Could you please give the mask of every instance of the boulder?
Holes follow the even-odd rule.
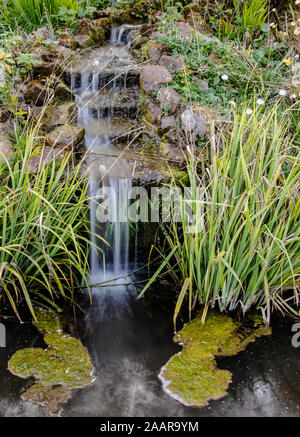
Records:
[[[176,72],[178,72],[185,68],[185,64],[184,62],[180,56],[174,56],[162,55],[159,60],[158,64],[166,67]]]
[[[158,90],[161,84],[173,82],[171,81],[173,80],[172,76],[166,67],[158,65],[147,65],[142,68],[140,79],[141,83],[141,88],[144,92],[149,93],[153,92]]]
[[[147,120],[151,122],[151,123],[158,124],[161,122],[162,112],[162,111],[159,105],[153,102],[153,100],[149,99],[147,99],[145,105],[145,116]]]
[[[26,90],[24,94],[26,101],[34,105],[39,106],[43,106],[49,95],[49,89],[42,83],[36,80],[29,82],[26,88]]]
[[[217,119],[214,113],[210,110],[206,108],[194,105],[193,106],[187,107],[181,116],[181,126],[186,135],[193,141],[197,141],[198,139],[203,138],[209,133],[209,129],[212,121]]]
[[[35,173],[39,170],[38,169],[46,165],[49,165],[54,159],[58,162],[61,162],[65,154],[64,150],[60,148],[55,148],[45,147],[39,154],[28,159],[26,166],[26,170],[29,171],[30,174]]]
[[[85,131],[83,127],[68,125],[58,127],[48,134],[47,139],[48,142],[51,146],[64,148],[69,147],[75,147],[81,142],[84,137]]]
[[[52,129],[53,128],[58,126],[63,125],[71,124],[75,122],[77,118],[77,107],[75,103],[71,102],[68,102],[55,107],[53,111],[50,119],[48,123],[48,128]]]
[[[162,108],[165,109],[167,106],[171,113],[175,113],[181,100],[181,98],[180,94],[175,91],[174,89],[170,88],[161,88],[158,93],[157,97],[159,101]]]

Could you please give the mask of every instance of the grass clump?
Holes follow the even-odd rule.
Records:
[[[88,259],[89,248],[88,209],[86,198],[88,182],[86,175],[80,171],[80,164],[74,167],[67,152],[47,166],[40,165],[35,173],[30,173],[28,166],[29,158],[34,155],[35,145],[39,140],[34,129],[24,129],[23,133],[19,136],[15,155],[12,161],[5,159],[0,163],[0,178],[1,182],[0,199],[0,271],[2,298],[7,297],[17,315],[17,305],[24,297],[34,317],[32,302],[37,298],[43,299],[44,303],[56,306],[55,302],[59,297],[73,302],[75,288],[84,283],[89,270]]]
[[[295,308],[299,308],[300,236],[299,219],[299,150],[289,132],[288,113],[278,119],[278,110],[275,106],[271,111],[264,114],[256,108],[250,116],[249,108],[235,114],[232,126],[216,141],[215,135],[211,135],[209,161],[205,162],[195,158],[192,145],[188,167],[189,179],[189,199],[180,201],[180,209],[173,207],[164,246],[161,251],[164,255],[163,267],[168,268],[182,287],[175,312],[175,320],[186,295],[191,310],[197,302],[206,307],[218,307],[221,312],[238,310],[244,313],[255,308],[261,310],[265,320],[270,323],[272,309],[298,314]],[[182,223],[177,221],[180,213]]]

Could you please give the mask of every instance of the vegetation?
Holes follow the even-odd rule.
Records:
[[[188,168],[190,192],[190,201],[185,203],[182,199],[181,212],[174,207],[170,218],[171,222],[162,252],[165,258],[164,265],[170,269],[176,282],[180,281],[182,285],[175,314],[179,311],[185,295],[189,295],[190,312],[197,301],[206,307],[218,307],[220,311],[231,311],[239,308],[244,314],[253,307],[261,309],[268,323],[272,309],[297,313],[293,308],[293,304],[300,305],[298,292],[300,265],[299,253],[300,247],[299,210],[299,147],[293,146],[293,139],[288,133],[288,113],[278,117],[277,106],[263,114],[260,109],[254,109],[252,115],[246,106],[240,114],[237,110],[234,116],[233,126],[217,140],[214,131],[211,137],[209,163],[197,160],[192,144],[190,147],[191,154]],[[178,213],[181,213],[182,223],[178,224]],[[174,258],[173,265],[168,254]],[[188,220],[192,215],[193,221]]]
[[[38,140],[35,129],[24,130],[17,138],[18,152],[12,161],[4,160],[0,165],[1,190],[0,195],[0,233],[1,237],[0,258],[0,264],[1,286],[14,309],[17,314],[17,303],[24,297],[33,315],[32,299],[42,298],[45,304],[56,306],[54,302],[59,296],[72,301],[75,287],[84,282],[88,271],[88,247],[89,243],[88,232],[86,195],[87,185],[87,179],[85,175],[79,175],[80,166],[72,168],[70,160],[70,154],[66,154],[59,164],[56,159],[50,167],[40,166],[36,173],[29,173],[28,162],[33,153]]]

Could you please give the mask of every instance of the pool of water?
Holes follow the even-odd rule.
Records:
[[[96,288],[93,292],[94,303],[92,307],[88,307],[85,315],[80,322],[78,331],[91,356],[96,369],[96,380],[93,385],[85,389],[73,391],[72,398],[63,408],[62,416],[93,416],[97,417],[160,416],[178,417],[191,416],[300,416],[300,350],[291,346],[291,322],[280,320],[274,321],[273,336],[260,338],[237,356],[218,360],[219,367],[230,370],[233,374],[232,382],[229,387],[228,395],[221,400],[209,402],[207,406],[201,409],[184,407],[165,393],[157,376],[161,368],[173,354],[181,349],[172,342],[172,314],[161,310],[157,304],[146,305],[144,301],[136,301],[136,294],[123,286],[106,288]],[[8,359],[18,349],[30,346],[43,346],[43,341],[36,329],[29,324],[19,324],[7,323],[7,348],[0,349],[0,416],[40,416],[45,414],[41,408],[21,401],[19,396],[30,384],[31,380],[23,380],[10,374],[6,369]]]

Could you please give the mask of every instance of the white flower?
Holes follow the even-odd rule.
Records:
[[[228,75],[227,74],[223,74],[221,77],[221,79],[225,81],[228,80]]]
[[[253,112],[253,110],[249,108],[248,108],[246,112],[247,115],[251,115]]]
[[[262,99],[260,97],[257,101],[257,105],[260,106],[264,104],[266,102]]]
[[[297,60],[299,59],[299,54],[295,54],[294,58]]]
[[[282,89],[279,91],[279,95],[282,96],[286,96],[287,92],[286,90]]]
[[[236,102],[235,102],[232,100],[230,100],[229,103],[231,106],[236,107]]]
[[[296,94],[291,94],[289,98],[292,100],[295,100],[297,98]]]

